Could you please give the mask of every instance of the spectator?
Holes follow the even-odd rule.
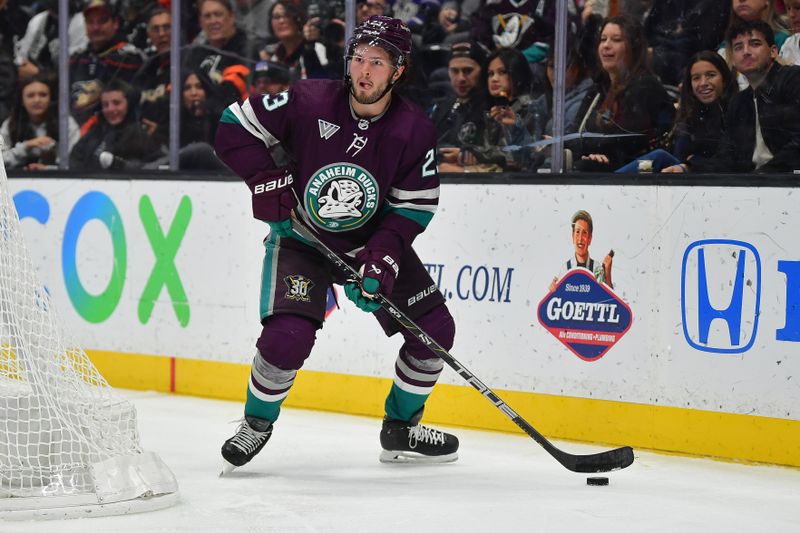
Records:
[[[304,36],[303,31],[306,21],[306,16],[302,9],[289,0],[279,0],[274,4],[270,14],[269,23],[272,29],[273,36],[277,39],[277,43],[269,46],[262,51],[261,58],[287,67],[291,73],[293,82],[299,79],[332,77],[324,67],[328,64],[326,49],[320,42],[308,42]]]
[[[617,173],[637,172],[639,160],[651,161],[650,171],[671,173],[684,172],[690,159],[694,157],[712,157],[718,148],[719,141],[725,129],[725,113],[731,99],[738,91],[738,86],[731,71],[722,56],[710,50],[696,53],[690,60],[682,82],[678,112],[671,135],[672,143],[672,153],[659,148],[616,170]]]
[[[78,122],[82,123],[89,118],[97,108],[100,93],[103,85],[114,79],[131,81],[142,65],[143,57],[141,52],[125,40],[120,31],[120,21],[111,4],[106,0],[88,0],[83,10],[88,41],[87,49],[72,56],[70,60],[70,75],[72,112]]]
[[[442,4],[441,8],[437,13],[435,23],[430,24],[422,36],[423,44],[442,43],[449,43],[458,42],[459,39],[464,39],[468,36],[469,25],[468,21],[461,18],[461,7],[460,3],[452,0],[448,0]]]
[[[257,63],[253,72],[250,90],[251,96],[256,96],[262,94],[275,94],[286,90],[290,87],[291,83],[290,73],[285,66],[265,61]]]
[[[729,24],[729,28],[740,21],[753,21],[760,20],[765,22],[772,28],[776,46],[779,51],[789,35],[788,27],[784,20],[775,9],[775,0],[732,0],[732,10]],[[723,41],[719,48],[719,53],[725,57],[729,65],[733,65],[732,54],[727,47],[727,41]],[[748,87],[748,81],[745,75],[740,74],[736,77],[741,91]]]
[[[356,9],[356,23],[358,26],[374,15],[386,15],[389,10],[386,0],[359,0]]]
[[[464,147],[477,145],[483,135],[485,105],[485,86],[482,82],[482,73],[487,55],[484,47],[477,43],[463,42],[453,44],[448,63],[448,73],[452,94],[433,107],[431,116],[437,131],[438,161],[442,172],[463,171],[459,162],[463,162],[468,153]]]
[[[212,100],[209,94],[207,83],[203,83],[202,76],[195,73],[191,73],[184,77],[182,89],[181,141],[179,145],[183,146],[195,142],[202,142],[210,145],[213,141],[219,116],[225,108]]]
[[[800,0],[786,0],[785,2],[787,15],[790,23],[792,35],[788,38],[780,48],[780,55],[781,59],[785,64],[796,65],[800,65]]]
[[[599,80],[595,91],[587,95],[579,114],[582,118],[578,131],[604,134],[598,137],[585,137],[568,146],[582,156],[576,163],[578,170],[605,171],[615,169],[656,147],[670,130],[674,113],[673,102],[659,81],[647,69],[647,49],[642,24],[624,15],[606,19],[602,25],[597,51],[600,67]]]
[[[690,60],[682,83],[680,102],[673,132],[674,143],[672,153],[677,160],[676,164],[662,170],[662,172],[683,172],[687,167],[685,161],[689,161],[694,157],[712,157],[717,150],[721,136],[725,130],[725,114],[731,99],[738,91],[738,85],[724,60],[715,52],[709,50],[696,53]]]
[[[148,49],[152,52],[134,79],[132,84],[141,92],[141,118],[151,135],[155,135],[165,143],[168,143],[170,83],[170,43],[172,27],[171,12],[160,6],[152,10],[147,21],[147,34],[150,45]]]
[[[535,116],[531,114],[531,92],[532,74],[524,55],[516,49],[498,49],[488,57],[486,67],[489,97],[489,112],[485,132],[487,141],[484,145],[484,151],[478,157],[486,162],[498,163],[504,170],[522,170],[530,165],[530,150],[506,151],[504,147],[524,145],[531,142]]]
[[[243,99],[249,94],[246,80],[254,58],[246,56],[249,44],[245,33],[237,28],[232,6],[229,0],[198,0],[198,9],[201,32],[197,37],[184,62],[184,72],[201,70],[214,84],[214,91],[224,106]]]
[[[780,15],[775,6],[775,0],[732,0],[732,6],[731,25],[736,22],[736,18],[746,21],[751,21],[760,20],[766,22],[773,30],[775,43],[779,50],[789,35],[788,26],[783,16]]]
[[[645,20],[645,32],[651,51],[653,72],[661,79],[662,83],[673,86],[678,85],[688,58],[698,51],[714,49],[724,37],[724,33],[729,21],[731,4],[723,1],[721,7],[719,0],[661,0],[654,3]]]
[[[516,49],[498,49],[488,56],[485,74],[485,80],[488,91],[487,112],[484,118],[483,136],[479,140],[479,144],[462,147],[459,164],[463,165],[448,170],[465,172],[516,171],[530,166],[530,150],[506,150],[507,147],[529,144],[532,140],[530,133],[533,119],[529,112],[531,100],[530,91],[532,74],[524,55]]]
[[[148,57],[158,56],[169,52],[171,44],[170,41],[171,37],[172,21],[171,14],[169,10],[161,6],[157,6],[150,10],[146,19],[147,51],[149,52]]]
[[[15,101],[9,117],[0,125],[0,134],[4,142],[3,159],[7,168],[24,168],[30,170],[42,170],[50,168],[57,164],[59,130],[57,109],[54,101],[52,88],[48,80],[42,76],[36,76],[25,79],[18,84]],[[79,129],[77,124],[70,116],[69,121],[69,137],[68,141],[70,150],[79,139]]]
[[[74,147],[70,156],[70,168],[88,170],[117,169],[132,169],[141,168],[144,162],[155,159],[161,155],[160,147],[145,130],[137,116],[139,95],[130,85],[118,79],[109,82],[102,90],[100,96],[101,110],[82,126],[82,137]]]
[[[592,78],[594,63],[591,59],[587,60],[585,53],[581,50],[582,46],[577,44],[572,39],[567,42],[567,50],[566,69],[564,83],[564,100],[563,104],[564,124],[563,130],[564,134],[577,132],[580,120],[579,113],[582,104],[586,97],[594,88],[594,82]],[[534,141],[551,138],[553,131],[553,88],[555,84],[555,50],[552,46],[548,52],[548,58],[546,64],[546,75],[547,83],[545,92],[535,98],[531,103],[529,113],[533,118],[531,133]],[[548,158],[549,150],[541,149],[535,151],[533,155],[533,168],[541,166],[549,166]]]
[[[216,156],[212,145],[219,119],[224,107],[215,101],[210,91],[211,86],[201,73],[191,73],[184,77],[182,88],[181,122],[179,162],[181,170],[220,170],[226,168]]]
[[[771,25],[760,20],[748,21],[735,22],[729,29],[727,37],[735,68],[747,78],[749,87],[732,98],[726,114],[726,128],[715,154],[712,158],[695,157],[688,161],[688,169],[692,171],[737,172],[789,172],[800,168],[800,67],[782,65],[776,61],[777,50]]]

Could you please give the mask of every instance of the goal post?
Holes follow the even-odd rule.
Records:
[[[140,446],[135,407],[109,386],[80,347],[76,346],[62,328],[48,291],[38,280],[24,240],[2,159],[0,154],[0,519],[56,518],[121,514],[165,507],[177,501],[178,489],[174,475],[155,453],[143,451]]]

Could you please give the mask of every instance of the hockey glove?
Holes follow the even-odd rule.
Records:
[[[356,259],[363,264],[358,272],[362,275],[361,285],[354,281],[348,281],[345,285],[345,295],[363,311],[371,313],[378,309],[380,305],[374,298],[376,294],[380,293],[385,296],[389,296],[392,291],[399,268],[396,261],[390,256],[384,252],[364,249],[356,255]]]
[[[252,208],[254,218],[268,222],[280,222],[284,223],[289,220],[292,210],[297,204],[292,189],[293,177],[290,171],[286,169],[275,169],[261,172],[254,176],[245,180],[252,193]]]

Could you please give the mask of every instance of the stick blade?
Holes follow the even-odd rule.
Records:
[[[600,473],[613,471],[623,469],[631,465],[634,461],[634,456],[632,448],[628,446],[623,447],[594,454],[586,455],[573,455],[564,453],[563,455],[557,458],[565,467],[572,471],[582,473]]]

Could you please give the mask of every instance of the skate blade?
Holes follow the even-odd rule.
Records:
[[[221,471],[219,475],[219,477],[223,477],[229,474],[234,471],[237,467],[234,465],[225,460],[223,460],[222,470]]]
[[[385,463],[429,464],[454,462],[459,458],[456,452],[450,454],[435,456],[428,456],[413,452],[399,451],[383,450],[379,458],[380,462]]]

